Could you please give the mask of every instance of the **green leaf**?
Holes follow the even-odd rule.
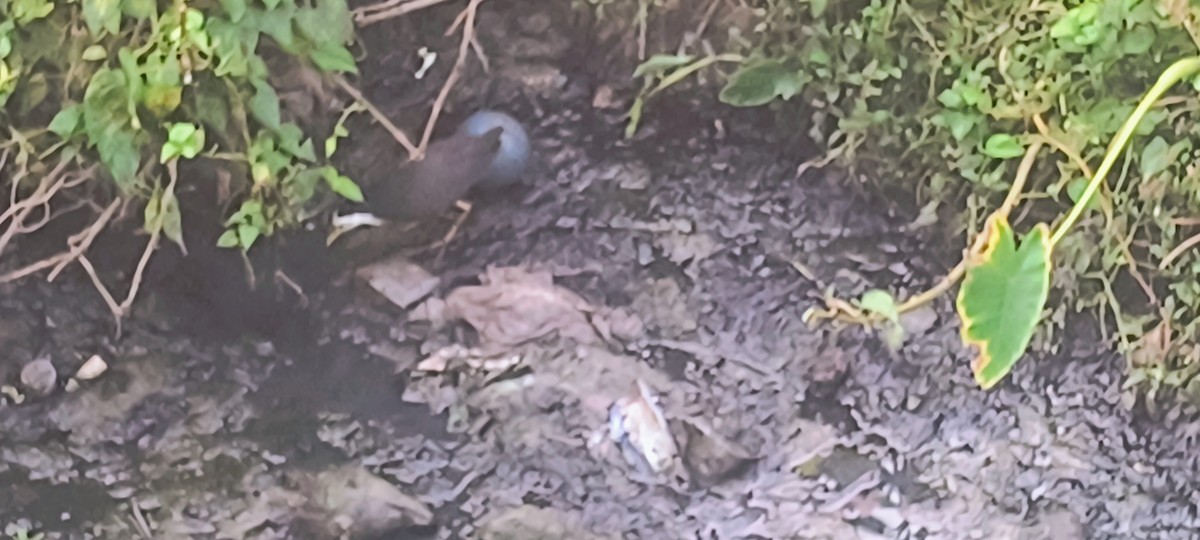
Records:
[[[205,138],[205,131],[194,124],[184,122],[172,124],[169,129],[167,142],[163,146],[160,160],[163,164],[177,155],[188,159],[194,158],[203,149]]]
[[[1025,151],[1024,147],[1017,138],[1007,134],[992,134],[984,144],[983,153],[990,157],[1001,159],[1009,159],[1023,155]]]
[[[221,0],[222,6],[232,22],[236,23],[241,21],[245,15],[247,7],[246,0]]]
[[[167,192],[162,198],[162,231],[169,239],[179,246],[182,252],[186,254],[187,250],[183,240],[182,225],[182,218],[178,200],[173,193]]]
[[[105,59],[107,56],[107,50],[104,46],[96,44],[98,45],[91,45],[84,50],[81,56],[83,60],[90,61],[96,61]]]
[[[117,35],[120,30],[120,0],[82,0],[83,16],[89,31],[94,37],[102,37],[107,33]]]
[[[1146,179],[1155,175],[1167,169],[1174,157],[1172,155],[1168,144],[1164,138],[1160,136],[1155,136],[1144,148],[1140,158],[1139,163],[1142,178]]]
[[[899,322],[899,313],[894,299],[892,295],[885,291],[876,289],[865,292],[859,302],[862,308],[880,315],[892,322]]]
[[[351,13],[345,0],[316,0],[314,8],[304,8],[297,10],[295,17],[296,25],[302,33],[314,43],[319,44],[329,43],[338,44],[348,43],[354,37],[354,25]]]
[[[732,75],[724,88],[720,91],[719,98],[724,103],[741,107],[759,106],[770,102],[776,98],[789,99],[801,90],[802,82],[798,72],[787,68],[777,61],[768,60],[742,67]]]
[[[323,171],[324,178],[332,191],[353,202],[363,202],[364,198],[359,186],[349,178],[339,173],[331,167],[326,167]]]
[[[186,142],[196,133],[197,127],[193,124],[184,122],[172,124],[168,132],[168,139],[169,141],[181,144]]]
[[[237,234],[240,241],[240,244],[244,250],[249,250],[250,248],[261,235],[260,229],[252,225],[246,224],[240,224],[237,228]]]
[[[1156,34],[1153,27],[1146,25],[1138,25],[1122,35],[1119,42],[1125,54],[1135,56],[1147,54],[1153,46],[1156,38]]]
[[[968,135],[978,122],[979,118],[978,114],[972,111],[961,111],[949,110],[943,112],[940,116],[941,122],[950,129],[952,135],[956,141],[961,141]]]
[[[688,64],[694,59],[689,55],[677,55],[657,54],[652,56],[637,67],[633,75],[634,78],[640,77],[644,75],[658,75],[670,69]]]
[[[161,119],[177,109],[181,103],[183,90],[182,86],[171,86],[154,84],[145,87],[142,101],[146,108]]]
[[[951,88],[947,88],[940,93],[937,99],[941,103],[946,107],[952,109],[960,108],[964,103],[963,96],[953,87]]]
[[[46,0],[14,0],[9,6],[11,10],[11,14],[17,23],[25,25],[35,20],[43,18],[49,15],[54,10],[54,3]]]
[[[292,6],[286,7],[273,8],[269,11],[254,10],[255,17],[254,19],[261,32],[266,34],[276,41],[285,51],[292,53],[298,52],[295,34],[293,28],[293,21],[296,8]]]
[[[147,201],[144,210],[144,228],[147,233],[153,234],[159,231],[162,224],[160,219],[161,209],[161,193],[156,191]]]
[[[1070,181],[1066,186],[1068,195],[1073,202],[1078,204],[1090,181],[1086,178],[1078,177]],[[1087,204],[1088,210],[1093,210],[1099,207],[1101,194],[1098,190]]]
[[[157,7],[154,0],[121,0],[120,4],[123,13],[130,17],[141,20],[149,20],[158,18]]]
[[[134,134],[128,131],[113,128],[106,136],[95,142],[102,161],[106,164],[119,188],[126,191],[132,188],[136,182],[136,174],[140,159],[139,153]]]
[[[237,231],[233,229],[228,229],[218,238],[217,243],[218,247],[227,248],[231,248],[239,245],[239,239]]]
[[[256,92],[249,102],[248,109],[255,119],[271,130],[279,130],[281,123],[280,100],[274,89],[266,82],[262,80],[255,80],[252,84]]]
[[[962,339],[967,346],[978,347],[978,355],[971,365],[977,383],[984,389],[990,388],[1002,379],[1026,350],[1042,314],[1049,291],[1052,247],[1049,242],[1049,227],[1043,223],[1037,224],[1018,249],[1013,233],[1004,216],[993,215],[986,226],[987,245],[972,261],[962,283],[955,306],[962,321]]]
[[[79,126],[83,110],[80,105],[76,104],[60,110],[50,122],[48,129],[64,139],[70,138],[76,131]]]
[[[808,0],[811,15],[815,18],[820,18],[823,14],[827,8],[828,0]]]
[[[24,115],[43,103],[49,92],[49,86],[44,72],[35,72],[24,80],[20,88],[20,98],[18,106],[18,113]]]
[[[318,68],[328,73],[335,72],[342,72],[354,74],[359,73],[353,55],[342,44],[331,42],[323,42],[308,55]]]
[[[165,163],[169,161],[180,154],[181,150],[178,144],[168,141],[163,144],[160,154],[160,163]]]
[[[281,126],[279,130],[279,147],[285,150],[294,156],[307,161],[312,162],[316,160],[315,152],[313,148],[311,139],[305,139],[302,141],[304,134],[296,124],[289,122]]]

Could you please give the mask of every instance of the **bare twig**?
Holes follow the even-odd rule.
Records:
[[[433,129],[448,97],[450,91],[460,76],[470,49],[475,33],[475,17],[478,6],[485,0],[470,0],[469,4],[456,18],[454,22],[446,32],[447,36],[453,33],[461,23],[463,25],[462,36],[458,50],[458,54],[453,67],[435,101],[424,131],[419,148],[423,152],[432,137]]]
[[[367,26],[381,21],[400,16],[445,2],[447,0],[386,0],[386,1],[362,7],[352,11],[353,17],[359,26]]]
[[[55,267],[50,277],[51,281],[60,269],[75,260],[85,252],[99,233],[110,220],[112,215],[122,202],[118,199],[112,202],[89,227],[68,239],[69,250],[60,253],[0,276],[0,283],[5,283],[17,280],[48,268]]]
[[[0,256],[2,254],[14,236],[26,228],[24,221],[34,209],[46,205],[53,196],[62,189],[67,180],[63,172],[69,161],[65,160],[60,162],[50,173],[42,177],[33,193],[24,199],[17,200],[17,188],[22,178],[12,178],[13,187],[10,196],[10,207],[0,217],[0,224],[9,221],[8,227],[0,236]]]
[[[353,98],[363,105],[375,120],[379,122],[408,153],[410,159],[415,160],[421,157],[423,150],[414,145],[405,133],[387,118],[376,106],[366,99],[364,95],[341,76],[334,76],[334,82]]]

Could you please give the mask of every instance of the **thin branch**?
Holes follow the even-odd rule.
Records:
[[[431,139],[434,127],[448,97],[450,91],[461,74],[475,34],[475,17],[478,6],[485,0],[470,0],[469,4],[456,18],[454,22],[446,32],[447,36],[453,33],[461,23],[463,27],[462,36],[458,50],[458,54],[453,67],[435,101],[424,131],[419,148],[423,152]]]
[[[363,27],[392,18],[397,17],[442,3],[447,0],[389,0],[379,3],[362,7],[352,11],[353,16],[358,25]]]
[[[7,283],[41,271],[47,268],[56,267],[55,273],[59,272],[59,266],[65,266],[80,256],[88,248],[99,233],[110,220],[112,215],[120,205],[120,198],[112,202],[89,227],[68,239],[69,248],[68,250],[0,276],[0,283]],[[57,274],[51,273],[51,280]]]
[[[376,121],[380,123],[407,152],[412,160],[418,159],[422,154],[422,150],[415,146],[404,132],[388,119],[376,106],[366,99],[364,95],[341,76],[333,76],[334,82],[353,98],[363,105]]]
[[[1,256],[14,236],[25,226],[24,221],[33,210],[47,203],[56,193],[62,189],[66,179],[62,172],[69,162],[65,160],[60,162],[51,172],[40,179],[38,185],[30,196],[21,200],[16,200],[16,184],[20,182],[21,178],[15,178],[11,180],[14,184],[10,201],[11,205],[0,217],[0,223],[9,221],[8,227],[0,237],[0,254]]]

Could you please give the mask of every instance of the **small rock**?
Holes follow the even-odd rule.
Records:
[[[47,395],[53,391],[57,381],[57,372],[54,366],[49,359],[43,358],[27,363],[22,369],[20,377],[23,386],[28,390],[37,395]]]
[[[98,377],[106,371],[108,367],[107,363],[98,355],[92,355],[77,371],[73,378],[81,381],[85,381],[94,379]]]
[[[397,255],[359,269],[355,274],[388,300],[402,309],[406,309],[424,298],[438,286],[440,279],[401,255]]]

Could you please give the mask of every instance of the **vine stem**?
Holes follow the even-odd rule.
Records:
[[[1129,116],[1118,132],[1104,159],[1082,195],[1063,222],[1057,227],[1049,242],[1052,250],[1073,226],[1085,209],[1129,141],[1141,120],[1158,99],[1170,88],[1183,79],[1200,71],[1200,56],[1178,60],[1165,70],[1139,103],[1132,115]]]
[[[931,301],[950,289],[965,273],[970,259],[972,255],[981,251],[988,236],[986,231],[981,231],[977,236],[966,256],[935,286],[915,296],[911,297],[897,307],[898,312],[902,313],[910,311]],[[1007,216],[1016,205],[1027,181],[1030,172],[1036,160],[1037,155],[1044,143],[1042,139],[1038,137],[1028,148],[1020,164],[1016,175],[1003,203],[993,214]]]

